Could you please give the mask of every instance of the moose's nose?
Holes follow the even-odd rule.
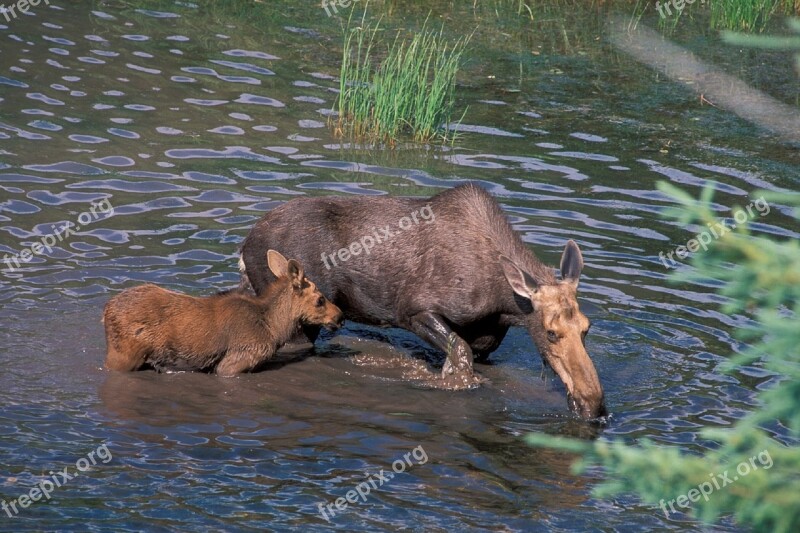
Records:
[[[599,419],[607,416],[608,412],[604,402],[604,396],[594,399],[585,399],[578,396],[573,396],[568,394],[568,405],[571,410],[586,420]]]
[[[338,329],[343,326],[344,322],[344,314],[340,311],[334,318],[334,319],[327,324],[327,327],[332,330]]]

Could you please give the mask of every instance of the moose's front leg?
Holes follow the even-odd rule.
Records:
[[[275,350],[269,350],[269,347],[259,346],[249,346],[230,349],[219,362],[216,366],[214,371],[218,375],[225,377],[231,377],[244,372],[250,372],[258,368],[261,364],[272,356]]]
[[[483,381],[473,372],[473,353],[468,344],[452,330],[440,316],[430,312],[424,312],[413,315],[409,321],[409,329],[426,341],[446,353],[447,357],[442,370],[442,378],[449,387],[460,388],[473,386]]]

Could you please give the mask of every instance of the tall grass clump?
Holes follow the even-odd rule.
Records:
[[[748,32],[763,32],[771,19],[775,14],[795,15],[800,13],[800,0],[705,0],[701,3],[694,0],[680,3],[685,7],[676,10],[677,0],[672,3],[674,16],[662,17],[659,22],[661,26],[671,32],[682,14],[691,12],[689,8],[693,10],[707,10],[710,17],[709,24],[711,29],[718,30],[734,30]],[[662,0],[660,4],[668,4],[668,1]]]
[[[772,15],[780,8],[787,6],[787,0],[720,0],[708,2],[711,18],[710,24],[712,28],[719,29],[740,30],[750,32],[754,31],[759,32],[764,30]]]
[[[362,18],[362,24],[356,28],[346,27],[340,77],[340,91],[336,104],[339,116],[334,119],[336,134],[376,142],[385,142],[394,146],[402,135],[408,134],[415,142],[447,141],[454,105],[455,82],[463,54],[469,38],[461,38],[450,44],[444,38],[441,29],[438,33],[427,30],[427,24],[409,40],[402,39],[399,31],[391,42],[385,43],[379,38],[380,22],[373,25],[365,24]]]

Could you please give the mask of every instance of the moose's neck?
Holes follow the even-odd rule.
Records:
[[[542,285],[553,285],[557,283],[554,268],[544,264],[537,258],[529,247],[517,236],[507,251],[503,249],[503,253],[524,271],[528,273],[536,282]]]

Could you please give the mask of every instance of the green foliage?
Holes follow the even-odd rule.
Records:
[[[757,393],[761,407],[741,419],[730,429],[707,428],[701,432],[702,437],[719,445],[701,456],[682,455],[676,447],[664,447],[643,440],[636,446],[602,440],[593,443],[577,442],[541,435],[532,435],[528,439],[533,445],[563,448],[581,454],[583,458],[575,467],[580,471],[593,464],[602,464],[610,476],[594,490],[599,497],[625,492],[636,493],[644,500],[660,506],[712,481],[727,471],[732,481],[691,504],[692,512],[703,521],[712,522],[720,516],[731,514],[742,524],[759,531],[783,532],[800,531],[800,445],[800,336],[800,244],[795,240],[781,241],[750,234],[745,224],[736,224],[736,230],[723,235],[704,252],[693,255],[694,272],[674,275],[677,281],[722,282],[720,293],[729,298],[724,310],[731,313],[744,313],[752,316],[755,325],[738,331],[737,335],[751,344],[746,351],[730,360],[724,370],[731,371],[744,364],[760,361],[764,368],[783,378],[775,386]],[[698,223],[704,226],[718,221],[710,206],[713,188],[704,190],[699,201],[665,182],[658,187],[677,200],[681,205],[667,213],[685,224]],[[800,207],[800,193],[758,192],[756,196],[763,206],[773,202]],[[786,428],[794,444],[785,447],[763,429],[766,424],[774,425],[777,420]],[[746,475],[737,474],[737,468],[743,462],[753,466]],[[800,208],[793,217],[800,220]]]
[[[335,131],[340,135],[350,135],[357,138],[394,144],[406,132],[417,142],[428,142],[438,138],[447,141],[447,126],[451,121],[454,104],[454,89],[461,58],[469,38],[461,38],[451,45],[444,40],[441,29],[438,33],[427,30],[427,24],[408,41],[402,39],[399,32],[390,44],[382,44],[379,38],[380,21],[373,25],[367,24],[362,17],[361,26],[346,29],[340,79],[340,92],[336,104],[338,111]]]

